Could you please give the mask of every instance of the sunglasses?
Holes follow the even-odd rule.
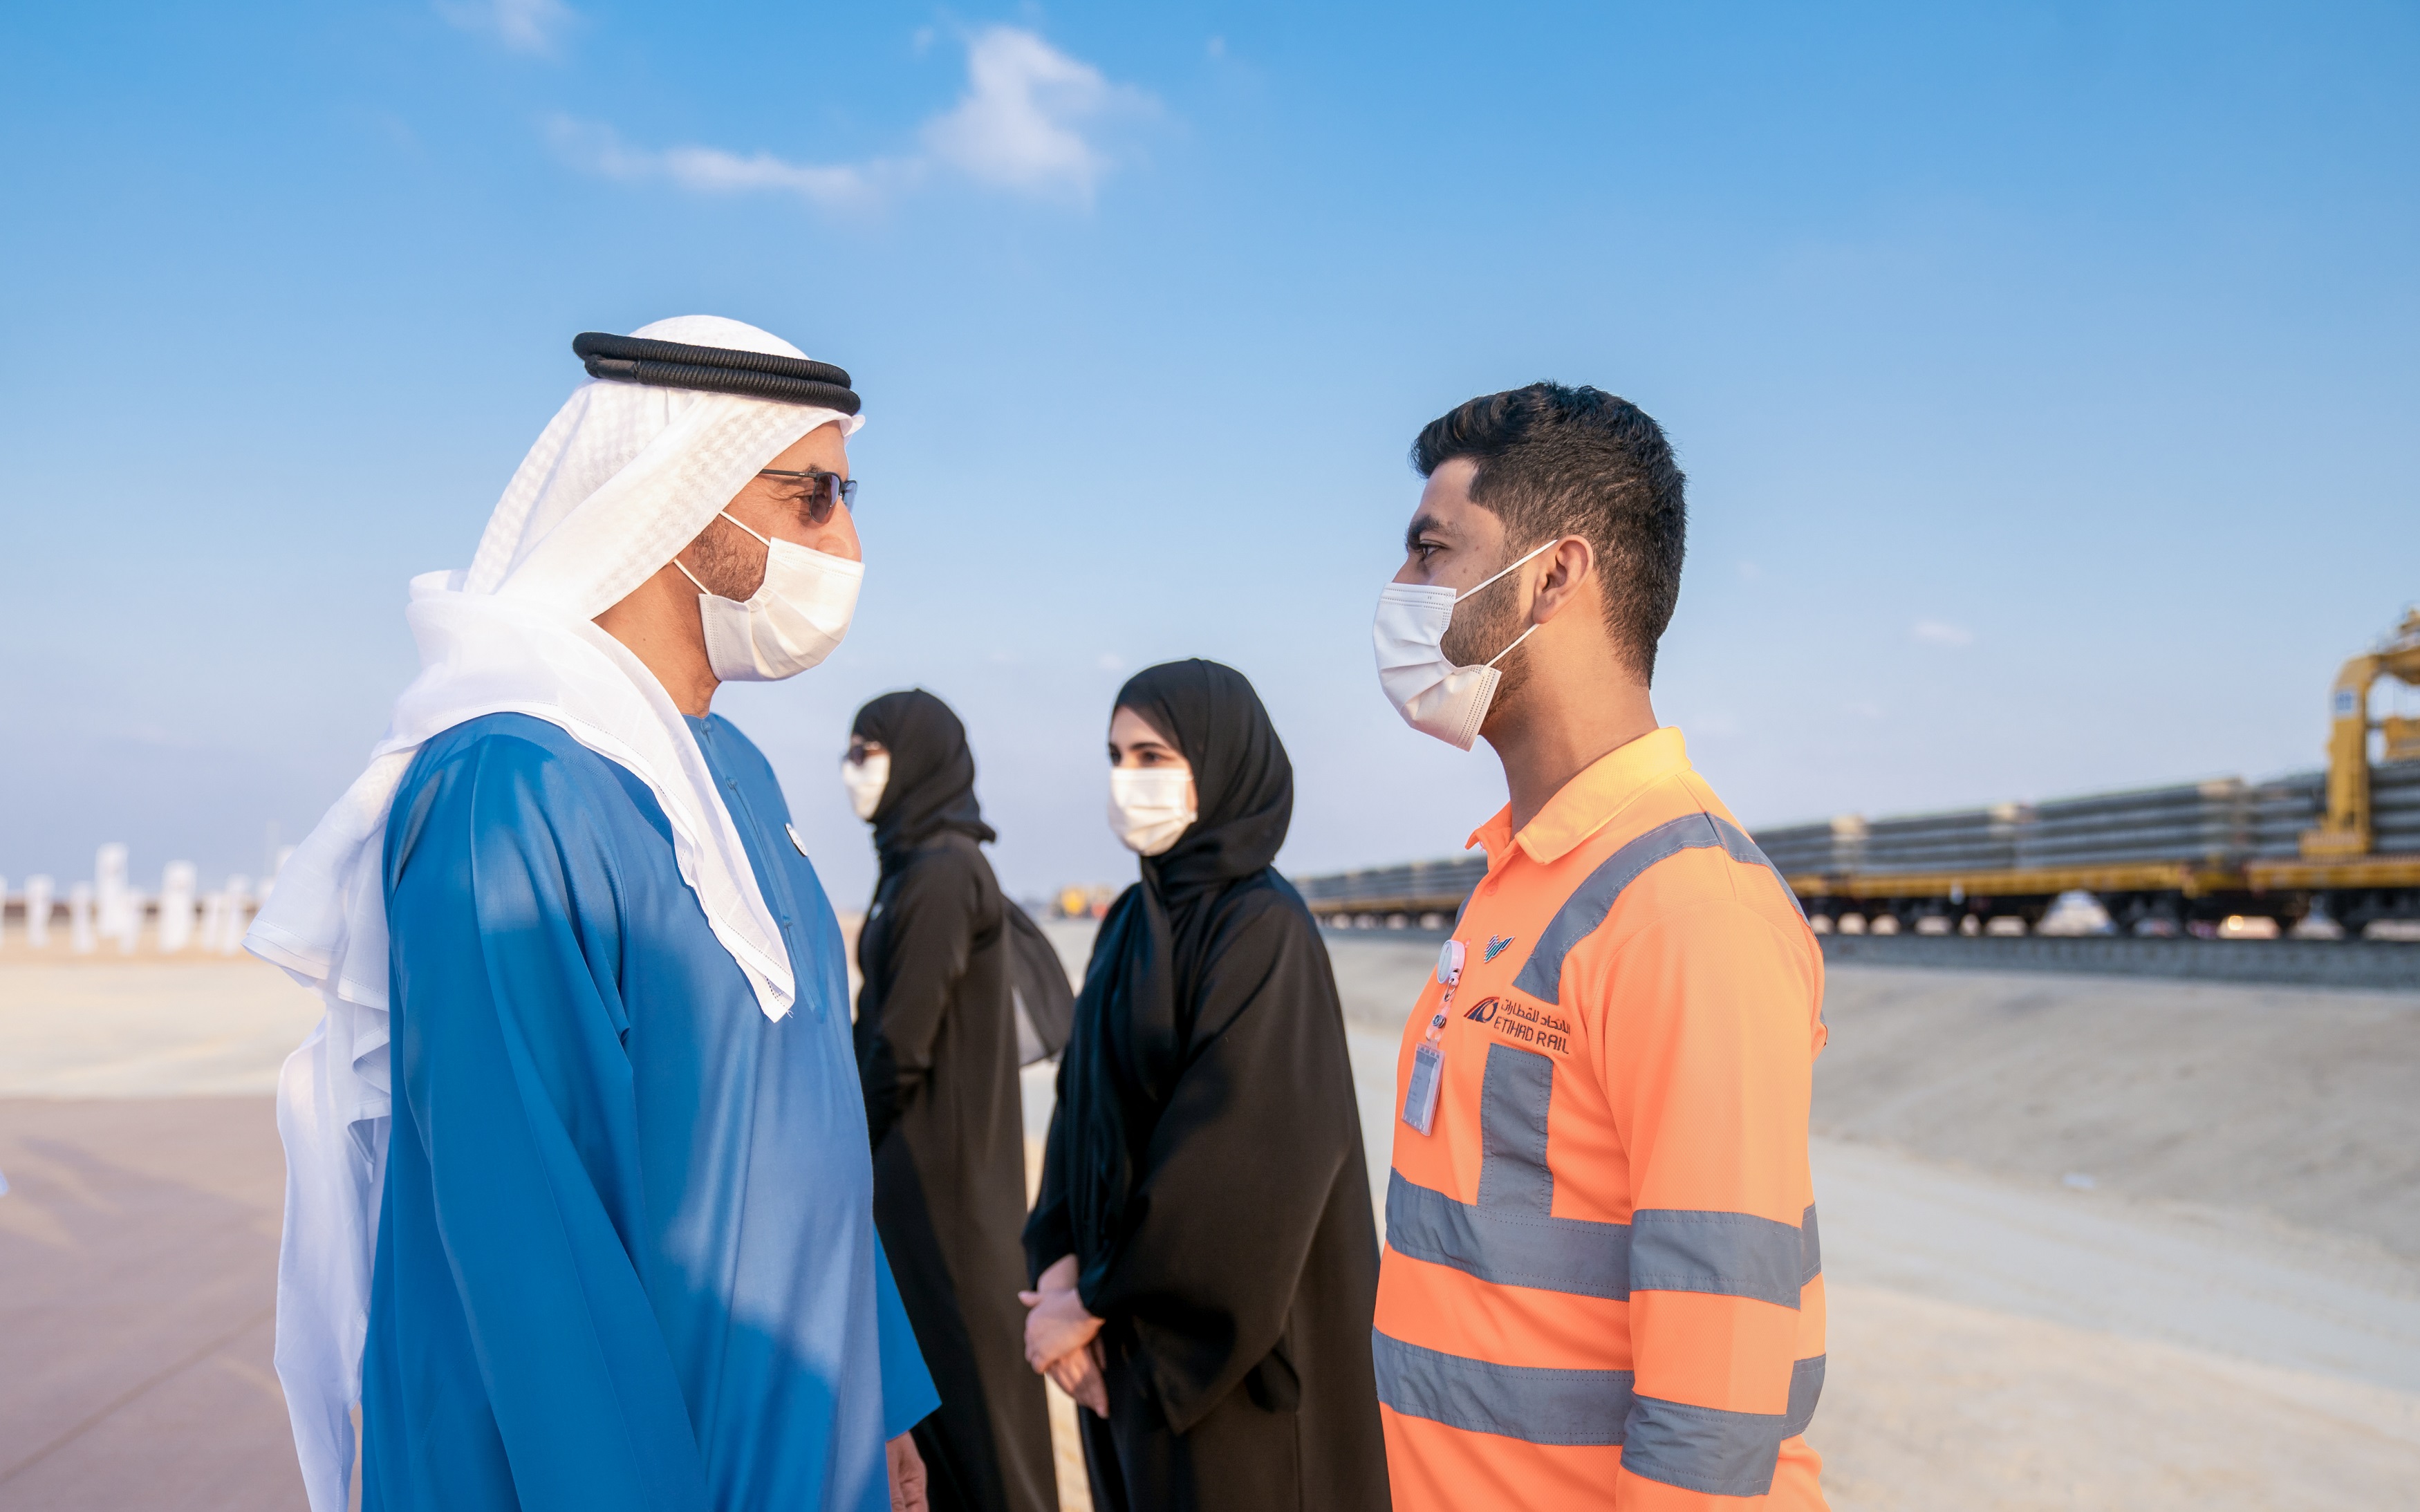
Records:
[[[816,470],[799,471],[765,469],[758,475],[794,480],[803,485],[805,512],[812,524],[820,527],[829,522],[836,506],[845,505],[853,511],[858,490],[858,480],[843,478],[834,472]]]

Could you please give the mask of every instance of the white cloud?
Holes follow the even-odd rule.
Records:
[[[1031,31],[1000,24],[976,35],[969,45],[969,91],[952,110],[927,123],[922,135],[931,154],[982,183],[1026,193],[1087,201],[1110,162],[1079,128],[1098,118],[1149,110],[1149,98],[1128,87],[1111,85],[1096,68],[1063,54]]]
[[[1973,645],[1975,638],[1971,630],[1947,622],[1932,620],[1918,620],[1912,625],[1910,633],[1915,640],[1925,643],[1961,649]]]
[[[579,16],[560,0],[437,0],[435,8],[445,21],[461,29],[490,36],[511,51],[536,55],[551,55]]]
[[[968,40],[968,89],[952,108],[923,123],[914,155],[851,164],[801,164],[761,151],[749,156],[696,145],[659,150],[628,147],[609,127],[556,116],[546,128],[557,149],[581,167],[610,178],[665,181],[701,193],[790,193],[824,208],[861,202],[925,180],[938,169],[949,169],[979,183],[1035,198],[1088,204],[1113,160],[1090,132],[1097,126],[1154,110],[1149,95],[1108,81],[1098,69],[1053,48],[1034,32],[1001,24],[982,31]],[[559,0],[497,0],[498,7],[560,6]]]
[[[608,127],[556,116],[547,122],[548,135],[559,151],[581,167],[603,177],[628,181],[666,181],[699,193],[776,192],[793,193],[820,206],[834,207],[864,200],[873,191],[868,170],[847,165],[823,166],[793,163],[761,151],[747,158],[713,147],[685,147],[657,151],[629,147]]]

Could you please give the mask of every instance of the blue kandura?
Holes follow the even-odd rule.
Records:
[[[365,1512],[887,1512],[883,1445],[938,1404],[873,1228],[867,1127],[849,1041],[843,939],[814,869],[788,839],[786,805],[764,756],[723,719],[690,719],[797,971],[796,1008],[771,1022],[677,872],[668,821],[643,783],[552,725],[515,714],[471,719],[421,748],[393,803],[384,853],[392,951],[394,1109],[364,1361]]]

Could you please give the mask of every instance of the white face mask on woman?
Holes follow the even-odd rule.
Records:
[[[1109,825],[1123,843],[1142,856],[1163,855],[1198,818],[1188,771],[1175,767],[1118,768],[1109,770]]]
[[[1373,628],[1378,675],[1387,696],[1410,726],[1466,751],[1471,748],[1502,676],[1495,665],[1538,627],[1534,623],[1483,665],[1456,666],[1440,649],[1457,605],[1553,547],[1563,538],[1550,540],[1463,594],[1442,585],[1390,583],[1382,591]]]
[[[745,603],[715,595],[675,558],[674,563],[701,590],[700,609],[711,671],[720,682],[783,680],[816,666],[837,648],[847,632],[863,577],[863,563],[823,553],[791,542],[761,536],[724,512],[720,516],[768,548],[762,584]]]
[[[860,762],[844,758],[841,774],[843,782],[848,793],[852,810],[859,819],[871,821],[887,786],[890,764],[888,751],[868,751]]]

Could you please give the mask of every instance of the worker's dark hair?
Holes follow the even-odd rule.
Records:
[[[1657,644],[1675,609],[1685,547],[1684,477],[1658,424],[1633,404],[1593,388],[1543,382],[1470,400],[1423,427],[1412,447],[1411,462],[1424,478],[1449,460],[1466,456],[1478,464],[1470,497],[1503,519],[1511,558],[1567,533],[1588,540],[1595,555],[1606,621],[1617,649],[1643,683],[1652,681]]]

